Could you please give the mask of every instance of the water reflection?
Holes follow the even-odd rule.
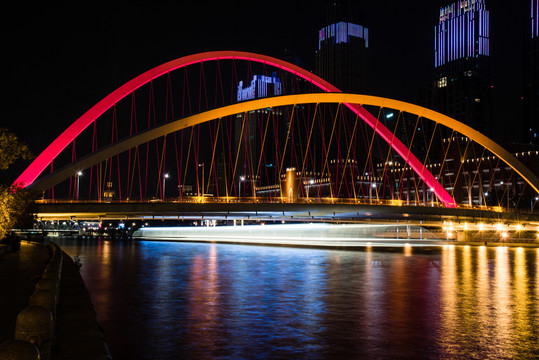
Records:
[[[443,251],[442,278],[440,283],[442,304],[440,316],[442,323],[440,340],[444,352],[450,357],[459,357],[463,354],[469,354],[469,358],[509,359],[508,358],[528,359],[536,358],[538,354],[538,334],[535,325],[539,319],[537,310],[530,298],[536,291],[529,281],[536,278],[536,272],[527,266],[527,257],[536,263],[539,259],[533,256],[535,250],[527,250],[522,248],[510,249],[506,247],[489,248],[483,247],[473,248],[463,247],[454,251],[450,248]]]
[[[491,345],[496,353],[507,358],[512,351],[511,347],[512,329],[511,319],[512,315],[511,306],[511,289],[511,278],[509,252],[507,247],[499,247],[496,249],[494,282],[493,289],[493,306],[496,311],[496,321],[494,331],[487,334],[492,340],[497,340]],[[503,334],[503,336],[497,336],[497,334]]]
[[[71,256],[79,255],[83,265],[81,272],[91,293],[114,359],[136,359],[219,358],[236,359],[269,358],[343,359],[358,358],[447,358],[532,359],[538,357],[539,289],[539,249],[446,246],[438,252],[420,253],[413,248],[381,252],[373,248],[360,252],[194,243],[76,241],[64,239],[59,243]]]
[[[526,355],[522,350],[519,344],[521,344],[534,339],[530,336],[533,332],[533,326],[530,324],[529,319],[532,314],[532,310],[533,304],[530,300],[530,295],[528,291],[528,279],[527,274],[528,272],[525,252],[523,248],[517,248],[514,261],[515,265],[514,267],[513,296],[512,302],[515,304],[514,311],[514,330],[515,340],[513,353],[515,354],[515,358],[521,358]]]

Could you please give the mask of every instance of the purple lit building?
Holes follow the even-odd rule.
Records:
[[[363,94],[367,92],[367,78],[369,42],[369,32],[368,28],[359,24],[359,8],[358,1],[333,0],[328,3],[327,12],[326,26],[318,31],[318,49],[316,53],[315,64],[316,74],[345,92],[358,93]]]
[[[525,74],[524,88],[524,110],[525,140],[529,143],[539,147],[539,0],[529,0],[530,4],[529,11],[527,15],[528,23],[526,34],[527,40],[527,70]]]
[[[463,122],[472,127],[489,135],[489,125],[492,119],[492,90],[490,49],[489,12],[486,7],[485,0],[464,0],[446,4],[440,8],[439,21],[434,30],[434,57],[435,77],[428,90],[424,105]]]

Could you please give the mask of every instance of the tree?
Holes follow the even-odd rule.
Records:
[[[33,203],[33,196],[28,190],[2,184],[0,187],[0,239],[4,238],[13,228],[29,226],[33,221],[33,216],[31,210]],[[7,170],[11,164],[20,158],[27,159],[31,159],[32,156],[29,150],[28,145],[23,142],[19,141],[15,135],[4,128],[0,128],[0,170],[3,171]]]
[[[21,158],[28,160],[32,158],[32,156],[27,144],[18,140],[17,136],[10,132],[4,128],[0,128],[0,170],[4,171],[8,169],[10,165],[18,159]]]
[[[22,228],[32,226],[34,219],[33,212],[31,211],[34,205],[32,194],[28,190],[20,189],[14,192],[12,188],[4,185],[0,185],[0,239],[4,238],[13,228]]]

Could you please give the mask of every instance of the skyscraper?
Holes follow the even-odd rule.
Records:
[[[280,112],[275,109],[263,109],[237,115],[234,124],[234,141],[237,152],[237,159],[234,165],[235,169],[235,180],[238,185],[237,196],[253,196],[256,187],[278,183],[279,176],[276,172],[278,159],[275,150],[280,137],[266,136],[264,142],[261,136],[265,133],[278,134],[279,130],[277,127],[279,122],[274,120],[280,116]],[[271,76],[261,75],[254,75],[248,84],[244,84],[244,80],[239,82],[237,86],[236,98],[238,102],[284,94],[281,80],[274,71]],[[268,121],[268,126],[265,131],[262,125]],[[263,158],[259,155],[263,153]],[[262,172],[265,176],[261,177]]]
[[[345,92],[362,93],[367,93],[367,79],[369,39],[369,33],[367,28],[359,24],[359,16],[358,1],[335,0],[328,2],[326,26],[319,30],[318,37],[318,48],[315,61],[316,74]]]
[[[430,94],[426,100],[425,105],[465,123],[470,126],[485,133],[489,134],[489,124],[492,114],[492,97],[489,22],[489,13],[485,5],[485,0],[463,0],[448,4],[440,8],[439,21],[434,30],[434,56],[435,78],[431,85]]]
[[[529,24],[526,36],[528,37],[527,58],[527,67],[525,83],[524,104],[524,122],[525,138],[526,142],[539,146],[539,0],[530,0],[531,3],[529,17]]]

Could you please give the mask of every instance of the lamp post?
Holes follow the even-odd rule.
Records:
[[[531,199],[531,205],[530,203],[531,212],[533,212],[533,208],[534,208],[536,202],[539,201],[539,196],[535,196],[537,197]]]
[[[369,190],[370,204],[372,204],[372,190],[377,188],[375,187],[377,186],[376,183],[372,183],[370,188]]]
[[[238,188],[239,188],[239,192],[238,197],[241,197],[241,185],[244,180],[245,182],[245,176],[240,176]]]
[[[168,172],[167,174],[166,172],[163,177],[163,186],[162,201],[166,200],[165,199],[165,190],[166,180],[169,176]]]
[[[205,175],[204,172],[205,168],[205,164],[203,162],[202,164],[198,164],[198,167],[202,167],[202,188],[200,192],[199,190],[199,194],[201,193],[202,198],[204,195],[204,179]]]
[[[429,190],[431,191],[431,207],[434,207],[434,200],[435,196],[434,192],[434,188],[431,187]]]
[[[76,201],[78,201],[79,197],[79,191],[80,185],[79,187],[80,180],[80,176],[82,176],[82,171],[78,171],[76,174]]]
[[[310,187],[314,184],[314,180],[312,179],[310,179],[308,184],[307,187],[307,200],[309,200],[309,191]]]

